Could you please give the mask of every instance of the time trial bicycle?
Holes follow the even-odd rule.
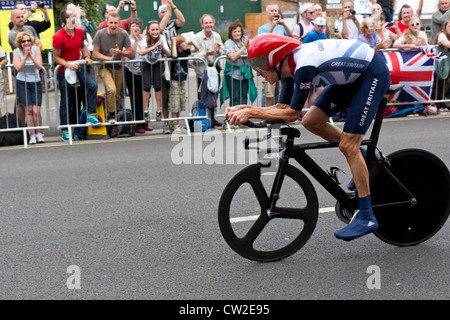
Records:
[[[226,242],[234,251],[247,259],[264,262],[275,261],[288,257],[302,248],[312,235],[317,223],[319,211],[318,195],[311,181],[305,173],[289,163],[290,158],[295,159],[308,173],[336,199],[335,212],[342,221],[349,224],[359,205],[356,191],[348,192],[341,187],[335,171],[340,170],[332,167],[329,171],[323,169],[308,155],[306,151],[328,148],[337,148],[340,142],[326,142],[294,144],[294,139],[300,137],[300,131],[279,121],[264,123],[267,128],[267,135],[262,138],[245,138],[245,148],[250,150],[255,142],[259,145],[265,139],[272,139],[277,132],[279,159],[274,162],[277,167],[276,174],[268,176],[265,171],[275,164],[262,161],[248,166],[236,174],[226,186],[219,201],[218,216],[219,227]],[[450,173],[443,161],[430,152],[419,149],[402,149],[386,156],[377,148],[379,135],[388,98],[392,94],[401,89],[401,85],[391,86],[379,105],[372,129],[370,138],[363,140],[362,145],[367,147],[365,160],[370,172],[370,187],[374,214],[379,224],[375,236],[387,243],[398,246],[413,246],[425,241],[438,232],[447,220],[450,210]],[[258,152],[269,153],[275,150],[257,148]],[[246,125],[256,127],[256,123],[248,121]]]

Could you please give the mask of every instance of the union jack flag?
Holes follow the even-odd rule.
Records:
[[[416,101],[429,101],[433,83],[434,63],[434,59],[425,55],[422,51],[388,52],[379,52],[385,60],[390,72],[391,80],[391,84],[404,84],[405,86],[402,90],[391,96],[390,99],[403,102]]]
[[[300,82],[299,87],[301,89],[310,89],[311,85],[311,82],[307,82],[307,83]]]

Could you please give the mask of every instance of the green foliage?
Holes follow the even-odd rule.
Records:
[[[100,22],[104,20],[102,13],[103,8],[107,4],[112,4],[112,1],[104,0],[80,0],[76,1],[62,0],[52,2],[54,6],[55,26],[56,31],[61,28],[62,23],[60,19],[60,13],[62,9],[66,3],[74,3],[76,6],[79,2],[83,7],[87,17],[89,21],[91,21],[94,27],[97,27]]]

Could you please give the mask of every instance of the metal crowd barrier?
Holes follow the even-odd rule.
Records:
[[[6,128],[0,129],[0,132],[5,132],[22,131],[23,133],[24,148],[28,148],[28,136],[27,131],[32,130],[45,130],[50,128],[49,119],[49,99],[48,90],[47,71],[43,66],[41,69],[41,85],[43,82],[42,101],[40,108],[40,114],[37,119],[38,123],[34,126],[28,126],[29,121],[28,106],[23,106],[23,101],[19,106],[18,103],[17,95],[11,96],[8,98],[8,92],[6,84],[5,70],[13,68],[13,64],[8,64],[0,71],[4,74],[2,80],[4,84],[2,88],[5,97],[4,101],[1,101],[0,109],[2,116],[14,114],[16,115],[16,120],[15,127],[10,127],[8,121]],[[28,125],[21,125],[19,117],[22,113],[18,111],[18,108],[24,107],[24,116],[22,120]],[[42,123],[44,122],[41,116],[43,111],[44,106],[45,104],[46,120],[46,124]],[[14,100],[12,103],[8,103],[8,100]],[[16,80],[9,80],[10,84]],[[25,94],[27,101],[27,90]]]
[[[91,71],[83,67],[80,72],[90,72],[98,85],[97,90],[98,93],[103,93],[105,114],[107,113],[108,107],[112,108],[108,103],[107,95],[108,93],[104,81],[100,81],[98,78],[99,73],[104,73],[106,68],[112,69],[113,81],[116,82],[116,74],[117,66],[120,65],[122,71],[120,75],[122,78],[120,92],[120,105],[117,105],[117,100],[114,100],[114,118],[115,122],[111,123],[107,121],[108,114],[100,115],[106,120],[98,126],[127,125],[144,124],[144,107],[141,114],[136,114],[136,106],[127,99],[127,88],[130,83],[126,83],[125,76],[125,65],[129,63],[136,63],[141,65],[141,73],[145,61],[138,59],[136,60],[96,61],[90,67]],[[69,143],[73,144],[73,137],[72,128],[90,127],[92,124],[82,123],[79,122],[80,110],[79,106],[81,101],[87,101],[87,91],[84,87],[84,96],[79,94],[73,86],[67,85],[63,88],[65,95],[65,107],[67,116],[70,112],[71,104],[75,103],[75,119],[68,119],[68,123],[64,124],[61,123],[60,117],[57,117],[58,129],[67,129],[69,136]],[[208,116],[198,116],[190,114],[188,116],[170,117],[166,117],[162,116],[160,122],[180,121],[184,123],[187,134],[191,136],[191,131],[189,127],[189,120],[195,120],[204,119]],[[122,109],[129,110],[133,113],[133,120],[128,121],[118,121],[117,115]],[[155,95],[151,94],[148,112],[153,116],[150,122],[156,122],[155,116],[156,112],[156,102]],[[198,60],[198,62],[205,64],[203,59],[196,57],[186,57],[188,58],[168,59],[159,59],[157,63],[163,65],[165,61],[189,61]],[[189,90],[190,86],[189,80],[186,80],[188,89],[187,92],[187,107],[190,107],[193,101],[197,100],[196,94],[194,99],[192,99],[192,90]],[[63,67],[59,65],[54,69],[54,84],[55,88],[60,87],[58,83],[58,75],[59,69]],[[161,103],[162,109],[168,108],[168,98],[162,92],[161,97]],[[160,76],[162,90],[168,95],[163,71]],[[55,105],[60,106],[60,100],[61,90],[55,90]],[[134,76],[132,77],[131,88],[136,95],[135,88]],[[74,101],[69,101],[69,89],[74,97]],[[84,60],[79,60],[77,64],[84,65]],[[143,90],[140,94],[143,102],[144,100],[144,93]],[[141,89],[144,85],[144,80],[141,76]],[[143,120],[136,120],[138,118]]]

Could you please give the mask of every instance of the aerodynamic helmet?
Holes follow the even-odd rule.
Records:
[[[268,33],[259,35],[251,40],[247,50],[249,63],[254,69],[259,68],[265,71],[269,71],[275,68],[277,72],[276,66],[282,61],[284,57],[302,44],[300,41],[289,37]]]

